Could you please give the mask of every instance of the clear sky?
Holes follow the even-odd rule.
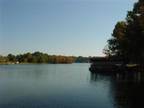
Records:
[[[49,54],[64,55],[71,55],[80,56],[78,55],[87,56],[101,56],[103,55],[102,51],[105,45],[107,40],[111,37],[111,34],[116,23],[118,21],[124,20],[126,16],[128,10],[132,10],[134,2],[138,0],[0,0],[0,55],[6,55],[9,53],[17,54],[21,53],[39,51],[44,52]]]

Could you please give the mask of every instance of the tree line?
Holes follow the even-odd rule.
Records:
[[[88,63],[89,61],[89,57],[85,57],[79,56],[80,57],[70,56],[54,55],[49,55],[45,53],[39,52],[35,52],[33,53],[29,53],[21,54],[17,55],[9,54],[6,56],[0,56],[0,63],[49,63],[56,64],[61,63],[65,64],[70,63]]]
[[[104,53],[109,57],[113,57],[120,58],[125,62],[123,63],[133,63],[144,64],[144,0],[139,0],[138,2],[134,4],[134,7],[132,11],[128,11],[126,19],[123,21],[121,21],[117,22],[113,31],[111,39],[108,40],[108,44],[107,45],[104,49]]]

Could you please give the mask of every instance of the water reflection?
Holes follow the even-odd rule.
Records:
[[[115,74],[111,74],[90,73],[88,70],[89,64],[68,64],[70,65],[60,64],[57,65],[45,64],[38,65],[34,64],[28,65],[5,65],[0,66],[0,108],[136,108],[143,108],[142,101],[144,88],[143,90],[143,73],[139,73],[135,74],[131,73]],[[142,107],[138,106],[142,105]]]
[[[43,64],[34,64],[36,65],[30,64],[26,64],[24,65],[1,65],[0,68],[0,78],[4,78],[3,77],[10,79],[10,78],[21,79],[27,79],[40,80],[48,76],[49,72],[49,71],[53,70],[51,68],[51,66]]]
[[[117,74],[107,74],[95,73],[91,73],[90,79],[91,83],[94,82],[96,82],[100,80],[106,80],[110,82],[110,92],[113,99],[113,103],[115,108],[144,108],[144,90],[144,73],[137,72],[132,73],[128,72],[129,73]]]

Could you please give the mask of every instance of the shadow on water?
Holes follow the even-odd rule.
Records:
[[[130,73],[130,72],[119,74],[110,74],[98,73],[94,72],[96,73],[91,73],[91,74],[90,78],[91,82],[96,82],[100,80],[106,80],[110,82],[110,95],[112,95],[114,108],[144,108],[144,73],[136,72]]]

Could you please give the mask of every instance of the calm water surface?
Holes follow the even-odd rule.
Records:
[[[144,91],[142,82],[136,82],[130,81],[126,82],[122,81],[116,81],[115,77],[107,75],[91,74],[88,69],[90,66],[90,64],[29,64],[27,65],[0,65],[0,108],[137,108],[134,106],[141,104],[140,95],[142,98],[142,94]]]

